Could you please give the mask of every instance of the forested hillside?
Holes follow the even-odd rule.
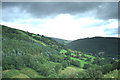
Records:
[[[115,56],[113,57],[118,56],[118,54],[120,51],[118,51],[119,49],[118,48],[119,44],[118,46],[118,41],[120,41],[120,38],[106,37],[94,37],[92,38],[79,39],[74,41],[73,41],[67,45],[68,47],[69,48],[75,50],[81,51],[86,53],[97,54],[103,54],[105,57],[105,55],[110,56]]]
[[[119,67],[118,64],[120,60],[116,58],[112,59],[113,58],[105,58],[103,57],[90,55],[76,50],[72,50],[68,48],[64,45],[56,41],[49,37],[46,37],[42,35],[31,33],[29,33],[29,32],[11,28],[4,25],[2,25],[2,70],[3,68],[2,77],[5,78],[100,78],[109,77],[109,75],[114,74],[119,71]],[[117,78],[115,75],[114,78]]]

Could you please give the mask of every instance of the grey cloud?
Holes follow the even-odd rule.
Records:
[[[110,3],[106,3],[103,5],[102,6],[102,7],[97,9],[97,13],[96,17],[103,19],[118,19],[118,3],[113,2],[115,3],[112,2]]]
[[[92,16],[95,16],[96,18],[103,19],[113,19],[115,18],[116,20],[118,13],[117,8],[117,3],[109,2],[110,3],[104,2],[5,2],[2,4],[3,10],[3,20],[9,19],[6,17],[17,18],[15,17],[19,18],[23,18],[20,15],[25,16],[26,14],[30,14],[32,18],[33,17],[40,18],[50,17],[48,16],[53,16],[53,17],[61,13],[65,14],[63,13],[74,15],[88,16],[87,13],[91,12]],[[12,13],[13,8],[14,8],[16,7],[20,10],[19,13],[19,14],[14,12],[14,10]],[[7,9],[11,10],[11,13],[6,13],[8,12],[4,10],[8,10]],[[23,13],[24,10],[27,13],[24,15]],[[18,17],[16,16],[12,16],[14,15],[18,15]],[[7,17],[5,16],[8,15]]]
[[[9,9],[8,7],[7,9],[2,11],[2,20],[7,22],[12,21],[19,19],[25,19],[26,17],[26,19],[31,17],[26,13],[28,12],[25,11],[21,12],[19,8],[20,7],[16,7]]]

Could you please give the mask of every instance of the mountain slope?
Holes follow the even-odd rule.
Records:
[[[3,60],[3,69],[5,70],[9,68],[11,68],[13,67],[14,60],[12,60],[12,64],[11,62],[6,62],[6,60],[7,60],[11,61],[12,58],[13,59],[13,57],[16,61],[16,59],[20,60],[29,57],[28,59],[34,59],[35,58],[39,60],[40,58],[40,63],[43,63],[49,61],[61,63],[64,65],[68,64],[72,63],[70,64],[77,66],[75,65],[82,67],[84,67],[85,62],[87,65],[88,63],[86,59],[88,58],[86,58],[82,60],[85,56],[83,58],[82,53],[81,53],[77,51],[73,51],[65,47],[67,46],[64,45],[59,43],[51,38],[43,36],[44,35],[35,34],[24,31],[11,28],[8,27],[3,25],[2,27],[3,33],[3,38],[2,36],[3,42],[2,40],[3,44],[2,54]],[[82,62],[80,64],[78,63],[79,64],[75,63],[74,65],[74,61]],[[31,67],[30,64],[24,63],[29,67]],[[6,65],[10,64],[13,65],[12,66],[8,66]],[[91,61],[94,58],[91,58],[90,60]],[[20,62],[23,63],[25,62]],[[20,68],[22,67],[17,67]],[[28,63],[30,63],[29,61]],[[89,62],[91,63],[93,62]],[[81,55],[78,55],[79,54]],[[33,57],[34,55],[34,58]]]
[[[92,38],[79,39],[74,41],[73,41],[67,45],[69,49],[70,47],[71,49],[80,51],[88,53],[97,54],[99,53],[99,55],[101,51],[101,55],[103,53],[105,55],[117,55],[118,53],[118,39],[120,42],[120,38],[105,37],[94,37]]]
[[[37,62],[42,63],[49,61],[57,62],[61,62],[60,63],[64,61],[64,57],[65,58],[63,54],[60,54],[60,50],[62,49],[66,49],[64,50],[68,49],[63,45],[48,37],[42,36],[44,35],[35,34],[24,31],[11,28],[8,27],[3,25],[2,28],[2,52],[3,70],[14,68],[20,68],[20,69],[25,66],[32,67],[30,66],[34,64],[30,62],[31,60],[29,59],[34,59],[32,60],[35,64],[37,59]],[[18,62],[19,63],[15,64],[16,62],[17,60]],[[21,65],[24,63],[26,65]],[[8,60],[9,62],[6,61]],[[22,64],[17,64],[20,63]],[[27,58],[27,62],[26,60]],[[20,61],[22,62],[19,62]],[[9,66],[10,65],[12,66]]]
[[[57,38],[53,38],[51,39],[55,40],[60,43],[66,45],[71,42],[73,41],[61,39]]]

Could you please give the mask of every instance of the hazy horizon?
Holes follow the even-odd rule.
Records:
[[[103,37],[118,37],[119,32],[118,31],[118,3],[116,2],[2,2],[2,20],[1,24],[6,25],[10,27],[26,31],[37,34],[44,35],[44,36],[58,38],[68,40],[75,40],[90,37],[100,36]]]

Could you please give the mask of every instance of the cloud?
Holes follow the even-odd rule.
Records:
[[[117,3],[113,2],[111,2],[109,3],[107,2],[105,3],[100,7],[97,9],[97,12],[96,17],[100,19],[106,19],[104,20],[109,19],[118,19],[118,3],[116,2]]]
[[[118,34],[120,34],[120,25],[118,28]]]
[[[60,14],[70,14],[70,15],[79,17],[92,16],[99,19],[106,19],[104,20],[111,19],[117,19],[118,11],[118,3],[116,2],[3,2],[2,4],[3,10],[2,8],[3,12],[3,20],[6,21],[14,19],[13,20],[20,18],[23,18],[28,15],[31,17],[35,18],[39,18],[54,17]],[[16,8],[16,12],[15,10]]]
[[[117,31],[115,30],[119,29],[118,27],[118,23],[117,19],[118,15],[118,3],[116,2],[3,2],[2,5],[2,24],[8,25],[8,26],[19,29],[27,31],[38,34],[44,35],[50,37],[55,37],[69,40],[73,40],[81,38],[91,37],[98,36],[105,36],[103,37],[112,36],[117,37]]]
[[[116,20],[111,20],[113,21],[108,20],[112,23],[110,23],[106,25],[105,24],[104,31],[105,33],[106,31],[106,35],[111,36],[118,35],[119,34],[118,29],[119,31],[118,25],[118,21]]]
[[[61,14],[55,17],[55,18],[39,19],[33,18],[21,20],[23,19],[19,19],[19,20],[12,22],[14,23],[9,22],[5,22],[1,24],[5,24],[11,27],[27,31],[38,34],[43,35],[50,37],[54,37],[68,40],[74,40],[82,38],[98,36],[105,36],[103,37],[110,36],[114,36],[114,38],[118,34],[111,34],[115,32],[114,29],[111,33],[111,30],[116,28],[117,30],[117,21],[113,19],[114,20],[107,20],[109,21],[103,20],[99,20],[91,17],[81,18],[77,19],[72,16],[68,14]],[[98,23],[104,22],[107,21],[105,22],[109,24],[107,24],[99,26],[89,27],[86,28],[86,26],[93,24],[97,22]]]
[[[118,34],[118,28],[108,29],[110,28],[103,30],[108,33],[106,34],[108,35],[114,35]]]

